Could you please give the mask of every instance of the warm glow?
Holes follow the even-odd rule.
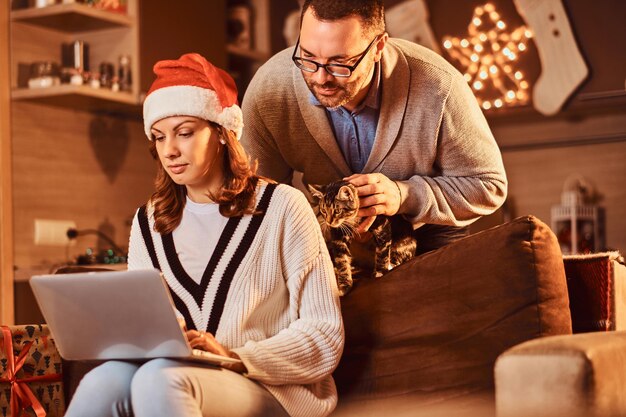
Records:
[[[529,84],[524,78],[523,72],[518,70],[518,63],[519,55],[527,50],[527,40],[533,35],[524,25],[510,31],[506,30],[507,25],[492,3],[474,8],[474,14],[468,27],[468,36],[464,38],[450,37],[444,37],[443,46],[451,58],[459,62],[464,69],[464,79],[468,82],[475,93],[479,104],[484,110],[522,104],[526,103],[529,99],[528,92]]]

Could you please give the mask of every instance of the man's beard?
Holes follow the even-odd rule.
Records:
[[[325,107],[335,109],[348,103],[356,96],[357,84],[356,80],[343,86],[340,85],[333,82],[328,82],[321,84],[305,79],[305,81],[309,89],[321,104]],[[335,88],[338,90],[331,96],[327,96],[321,95],[316,92],[316,88]]]

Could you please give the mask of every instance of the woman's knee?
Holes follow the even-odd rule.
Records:
[[[69,406],[66,415],[70,417],[82,417],[86,415],[97,416],[126,416],[133,415],[130,411],[130,387],[133,376],[138,366],[130,363],[113,361],[109,361],[93,369],[82,378]]]
[[[130,392],[130,385],[138,366],[130,363],[115,361],[108,361],[88,372],[80,381],[79,388],[82,391],[88,391],[102,395],[103,389],[110,393],[118,393],[122,395],[128,395]]]
[[[167,359],[161,358],[151,360],[140,367],[135,374],[131,384],[131,388],[133,395],[138,394],[147,390],[159,392],[163,390],[167,390],[171,388],[186,388],[190,380],[181,372],[176,371],[180,367],[180,363]]]

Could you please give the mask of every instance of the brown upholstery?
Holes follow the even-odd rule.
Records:
[[[542,336],[572,333],[563,261],[557,240],[549,228],[535,217],[526,216],[500,226],[475,234],[437,250],[418,257],[392,271],[379,280],[363,279],[341,300],[346,332],[346,344],[343,357],[335,375],[341,402],[409,394],[419,401],[432,402],[467,395],[493,395],[493,366],[498,355],[518,343]]]

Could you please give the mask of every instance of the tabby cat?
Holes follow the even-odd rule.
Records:
[[[309,185],[309,189],[314,199],[313,206],[318,211],[318,220],[322,228],[333,263],[340,294],[345,295],[353,286],[352,270],[352,257],[350,249],[350,245],[360,220],[357,214],[359,207],[358,193],[355,186],[345,181],[336,181],[325,186]],[[416,249],[416,241],[412,234],[412,228],[410,224],[399,216],[390,217],[379,215],[369,230],[372,234],[375,246],[375,258],[373,275],[378,278],[386,272],[413,257]]]

